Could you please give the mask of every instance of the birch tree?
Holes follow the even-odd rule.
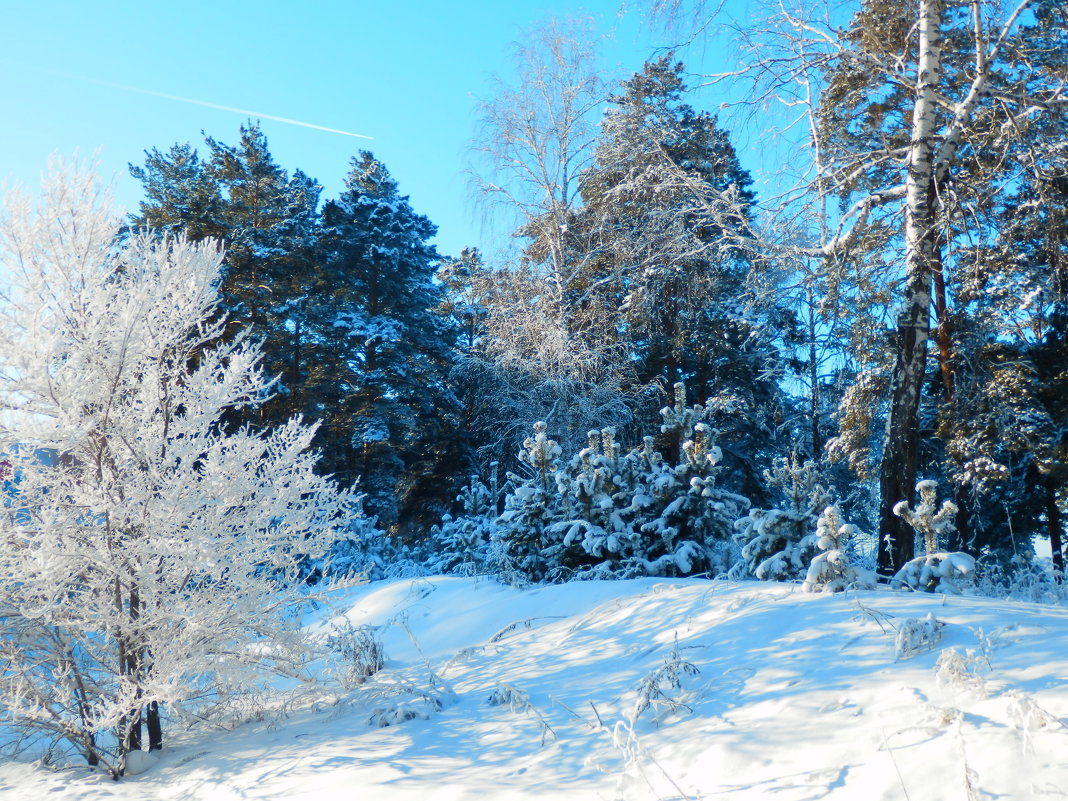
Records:
[[[628,409],[622,394],[628,369],[618,340],[609,335],[619,309],[607,307],[583,285],[583,267],[592,253],[574,220],[581,206],[581,177],[593,161],[597,137],[597,114],[607,95],[596,64],[596,34],[589,20],[551,20],[530,30],[514,49],[515,81],[498,80],[494,96],[480,104],[477,131],[473,144],[473,187],[488,213],[499,213],[511,228],[519,253],[510,254],[504,267],[484,273],[485,294],[494,300],[487,306],[479,355],[498,372],[495,382],[502,392],[500,408],[521,409],[520,416],[493,426],[511,432],[510,441],[496,457],[507,460],[534,421],[544,420],[569,448],[582,442],[589,427],[619,422]]]
[[[301,560],[321,556],[331,543],[358,528],[356,499],[313,472],[316,456],[308,448],[315,430],[294,419],[270,431],[229,430],[227,413],[261,405],[271,392],[258,347],[246,337],[223,337],[225,321],[216,313],[222,254],[216,243],[140,234],[118,241],[119,224],[90,174],[53,171],[36,203],[18,192],[7,195],[0,224],[0,262],[6,279],[0,291],[0,447],[12,478],[0,514],[0,704],[7,719],[34,739],[65,743],[116,778],[123,774],[130,751],[163,747],[164,706],[218,702],[247,691],[270,670],[299,674],[306,649],[293,613],[300,601],[297,578]]]

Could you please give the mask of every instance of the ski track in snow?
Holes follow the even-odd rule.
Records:
[[[883,592],[807,595],[791,584],[656,579],[582,583],[515,589],[485,579],[433,578],[372,583],[348,592],[336,605],[351,623],[379,626],[388,659],[385,670],[343,699],[245,725],[233,731],[172,732],[167,750],[144,773],[115,782],[80,767],[56,771],[19,763],[0,764],[0,798],[4,801],[253,801],[265,799],[435,801],[518,799],[775,799],[779,801],[1058,798],[1068,794],[1068,609],[984,599]],[[677,657],[700,672],[681,675],[681,688],[660,682],[665,697],[630,723],[641,682],[670,660],[677,644]],[[895,649],[895,627],[930,613],[945,624],[934,647],[904,656]],[[406,682],[440,699],[443,709],[383,729],[371,724],[373,714],[398,700],[406,709],[425,710],[425,704],[400,690]],[[939,655],[952,647],[963,658],[935,675]],[[491,706],[489,698],[500,689],[512,702]]]

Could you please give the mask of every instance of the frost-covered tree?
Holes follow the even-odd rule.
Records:
[[[854,525],[841,522],[841,514],[838,505],[832,505],[825,508],[818,519],[816,527],[816,544],[820,551],[811,561],[802,586],[807,592],[840,592],[851,588],[872,589],[875,585],[874,575],[851,563],[847,544],[857,536],[858,531]]]
[[[785,508],[751,509],[748,515],[735,522],[735,539],[743,544],[741,553],[744,570],[759,579],[783,581],[802,578],[818,549],[818,532],[814,534],[820,513],[830,503],[831,493],[822,484],[815,464],[811,461],[801,461],[795,453],[775,460],[771,469],[764,472],[766,484],[781,495]]]
[[[215,242],[192,243],[181,237],[129,234],[120,242],[119,225],[90,175],[56,172],[49,177],[37,205],[21,194],[8,195],[0,225],[0,258],[5,278],[0,290],[0,449],[13,474],[0,524],[0,640],[0,704],[10,725],[70,746],[117,777],[133,749],[162,747],[164,706],[226,697],[250,688],[269,670],[298,674],[304,663],[304,644],[293,612],[302,597],[296,582],[302,559],[319,556],[358,521],[356,499],[313,472],[317,456],[308,449],[315,430],[294,419],[268,431],[231,430],[223,418],[235,410],[253,410],[271,395],[258,347],[247,336],[223,337],[225,321],[218,313],[221,252]]]
[[[618,342],[632,367],[635,386],[670,387],[681,380],[707,411],[707,422],[720,430],[727,462],[746,471],[747,490],[758,490],[759,471],[752,462],[762,461],[783,402],[777,378],[781,373],[780,353],[773,341],[790,330],[793,321],[776,308],[774,292],[752,291],[761,283],[774,282],[775,271],[760,265],[758,255],[736,244],[749,222],[755,200],[749,175],[741,166],[729,135],[714,116],[688,104],[683,64],[667,56],[651,61],[620,85],[603,116],[594,162],[582,176],[582,205],[569,229],[584,249],[570,291],[583,308],[603,307],[610,310],[601,338]],[[730,199],[712,211],[707,198]]]

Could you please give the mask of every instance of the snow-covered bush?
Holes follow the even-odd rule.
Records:
[[[972,585],[975,568],[975,559],[968,554],[959,552],[929,554],[910,560],[895,574],[891,581],[891,587],[895,589],[909,589],[926,592],[959,595]]]
[[[751,509],[748,515],[736,521],[734,538],[742,544],[740,570],[731,571],[733,575],[752,575],[759,579],[782,581],[800,579],[819,550],[817,543],[819,533],[813,533],[821,511],[829,505],[832,494],[820,482],[816,466],[811,460],[802,462],[794,454],[774,460],[772,468],[764,471],[764,478],[768,486],[780,493],[785,503],[783,509]]]
[[[672,650],[662,665],[641,679],[637,687],[635,703],[629,718],[630,726],[634,725],[644,712],[651,709],[654,722],[658,725],[668,717],[684,710],[690,712],[694,711],[685,703],[691,694],[683,690],[684,677],[696,677],[701,673],[696,666],[682,658],[676,636]]]
[[[1056,570],[1049,559],[1036,559],[1031,552],[1026,551],[1013,557],[1007,564],[997,561],[990,563],[980,560],[977,566],[975,581],[975,592],[979,595],[1029,602],[1046,603],[1068,603],[1068,582],[1063,574]]]
[[[358,500],[314,472],[316,457],[308,450],[315,429],[295,420],[262,434],[226,426],[230,411],[257,406],[270,396],[271,382],[260,369],[260,350],[246,337],[223,339],[225,322],[216,308],[221,255],[216,244],[130,233],[125,240],[92,175],[52,173],[37,205],[18,194],[8,196],[0,227],[0,449],[14,473],[7,513],[0,516],[0,707],[5,720],[42,738],[68,742],[92,764],[122,775],[127,753],[141,749],[145,724],[150,748],[162,747],[162,707],[249,689],[271,669],[298,674],[308,660],[295,609],[306,600],[299,579],[307,559],[320,559],[332,542],[352,531]]]
[[[874,575],[868,571],[851,563],[847,550],[847,543],[859,533],[854,525],[841,523],[840,510],[836,504],[825,508],[817,522],[816,531],[817,547],[822,551],[812,558],[803,585],[804,590],[810,592],[840,592],[850,588],[861,589],[873,589],[875,585]]]
[[[910,657],[920,652],[929,650],[941,640],[945,623],[936,619],[932,612],[924,618],[908,618],[898,626],[895,637],[895,653],[898,660]]]
[[[376,627],[367,625],[354,626],[346,618],[327,635],[325,645],[341,662],[340,679],[342,686],[348,689],[361,685],[383,668],[386,657],[381,637]]]

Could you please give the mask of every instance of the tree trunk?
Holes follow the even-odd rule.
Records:
[[[910,525],[893,514],[893,507],[902,500],[914,501],[914,486],[918,467],[919,407],[926,367],[932,297],[931,284],[938,246],[936,225],[937,209],[933,159],[939,82],[941,74],[941,0],[920,0],[917,88],[908,158],[905,219],[906,269],[904,303],[898,316],[895,343],[897,357],[892,379],[892,392],[880,472],[880,528],[878,567],[882,575],[891,575],[914,555],[914,535]]]
[[[821,458],[823,447],[820,424],[820,414],[821,400],[820,396],[818,354],[817,349],[816,312],[811,284],[806,287],[808,319],[810,384],[810,417],[812,448],[811,459],[817,463]]]
[[[953,343],[949,318],[943,258],[940,240],[934,255],[932,270],[936,319],[935,337],[938,347],[938,364],[943,387],[943,400],[946,408],[952,415],[956,394],[956,387]],[[951,551],[962,551],[968,549],[971,541],[969,516],[967,511],[968,497],[965,486],[959,482],[954,482],[954,502],[958,510],[954,518],[955,528],[946,544],[947,549]]]
[[[1051,479],[1046,479],[1045,492],[1046,513],[1053,565],[1059,582],[1063,576],[1064,570],[1064,561],[1062,537],[1062,523],[1060,509],[1057,502],[1056,489]]]
[[[163,746],[163,736],[161,719],[158,704],[155,700],[148,704],[146,712],[146,724],[149,741],[149,750],[161,750]]]
[[[124,674],[137,684],[136,698],[140,700],[143,660],[143,649],[138,643],[127,641],[124,649],[126,662]],[[141,706],[131,711],[127,722],[125,752],[141,750],[141,739],[143,718]],[[139,619],[140,611],[139,593],[134,588],[129,594],[129,608],[128,613],[130,621],[134,624]]]

